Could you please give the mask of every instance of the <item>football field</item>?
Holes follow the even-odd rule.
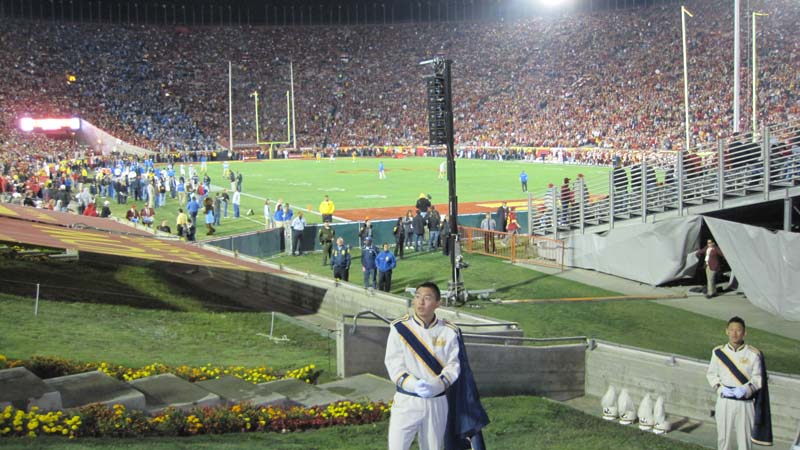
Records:
[[[270,199],[272,212],[278,199],[288,202],[294,211],[303,211],[309,224],[322,221],[317,209],[325,194],[336,204],[335,221],[363,220],[368,217],[374,220],[396,218],[413,207],[420,194],[430,195],[432,202],[443,214],[447,213],[448,181],[439,178],[439,165],[446,159],[437,157],[383,158],[346,158],[332,160],[284,160],[230,161],[230,169],[243,175],[241,206],[243,216],[234,220],[230,204],[227,218],[223,217],[217,235],[237,234],[264,228],[263,208],[266,199]],[[580,172],[588,179],[603,179],[610,169],[605,167],[534,163],[521,161],[507,161],[460,159],[456,163],[457,192],[460,214],[496,210],[501,201],[508,201],[510,205],[524,210],[527,204],[527,194],[522,193],[519,176],[524,169],[529,175],[528,187],[536,199],[540,199],[549,182],[559,187],[566,176],[573,181]],[[223,174],[223,163],[208,163],[208,173],[212,181],[212,191],[231,190],[231,183]],[[163,219],[168,219],[172,227],[179,206],[177,200],[168,198],[166,206],[158,209],[156,223]],[[134,201],[129,199],[128,205],[111,204],[114,215],[121,217]],[[382,161],[385,167],[386,179],[378,179],[378,165]],[[202,224],[198,224],[198,240],[203,237]],[[594,194],[605,194],[600,187]],[[252,215],[245,214],[252,209]]]

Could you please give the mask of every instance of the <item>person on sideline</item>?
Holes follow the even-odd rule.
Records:
[[[215,234],[216,230],[213,225],[215,222],[214,210],[212,205],[209,204],[205,206],[204,215],[205,213],[205,222],[207,229],[207,235],[211,235]]]
[[[333,272],[333,276],[335,280],[349,281],[349,271],[351,263],[351,254],[349,246],[345,245],[342,237],[338,237],[336,243],[337,243],[332,252],[330,260],[331,268]]]
[[[706,246],[696,252],[696,256],[704,258],[705,273],[707,278],[707,283],[706,298],[713,298],[716,294],[716,280],[721,267],[721,258],[725,256],[712,239],[708,239]]]
[[[396,259],[394,254],[390,250],[389,243],[383,243],[383,250],[376,256],[376,264],[378,272],[378,289],[385,292],[389,292],[391,288],[392,271],[396,266]]]
[[[483,231],[484,247],[484,251],[487,253],[496,253],[496,248],[494,236],[494,232],[496,229],[496,222],[492,217],[491,212],[486,212],[485,217],[481,222],[480,227]]]
[[[319,211],[322,217],[322,221],[325,222],[325,221],[332,222],[333,218],[333,215],[335,211],[335,206],[334,202],[330,200],[328,195],[324,195],[324,200],[320,203],[319,207]]]
[[[189,222],[189,216],[184,212],[182,208],[179,208],[179,212],[177,216],[176,221],[177,235],[182,238],[186,238],[188,234]]]
[[[706,375],[709,383],[716,393],[715,417],[717,428],[717,442],[719,450],[750,450],[752,442],[762,445],[772,445],[772,434],[766,371],[764,356],[758,349],[745,343],[746,329],[744,320],[739,317],[733,317],[727,322],[726,333],[729,343],[714,347]]]
[[[376,258],[379,250],[373,244],[372,236],[366,236],[363,241],[363,244],[361,258],[362,270],[364,278],[364,285],[365,289],[375,289],[377,276],[376,272],[377,268],[376,263]]]
[[[395,243],[394,256],[397,257],[403,258],[405,245],[405,232],[402,217],[398,217],[395,225],[393,228],[393,234],[395,238]]]
[[[274,219],[270,209],[270,200],[271,199],[267,198],[264,204],[263,211],[265,223],[265,229],[270,229],[275,227]]]
[[[306,225],[306,221],[303,215],[302,211],[298,211],[297,215],[293,219],[291,223],[292,235],[292,255],[298,256],[302,256],[302,239],[304,231]]]
[[[467,358],[460,331],[455,325],[436,316],[435,312],[441,302],[441,291],[433,282],[427,281],[417,286],[413,302],[414,314],[405,316],[391,323],[384,361],[390,378],[397,384],[391,411],[388,438],[388,450],[408,450],[417,435],[420,450],[443,450],[447,441],[447,448],[469,448],[480,450],[485,449],[480,429],[490,422],[481,404]]]
[[[240,204],[241,194],[239,190],[235,190],[232,197],[233,211],[233,216],[238,219],[240,216]]]
[[[318,237],[320,244],[322,248],[323,258],[322,263],[323,267],[328,265],[328,261],[331,256],[333,241],[335,240],[336,234],[335,230],[330,226],[330,221],[323,221],[323,226],[318,233]]]

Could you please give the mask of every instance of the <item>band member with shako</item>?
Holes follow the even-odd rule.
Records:
[[[718,450],[750,450],[752,442],[762,445],[772,445],[772,435],[766,372],[763,354],[754,347],[744,343],[746,332],[745,324],[742,318],[734,317],[728,321],[726,332],[728,343],[714,348],[707,372],[707,380],[717,394],[715,413],[717,428]]]
[[[417,287],[413,302],[414,314],[405,316],[391,324],[385,357],[385,364],[390,377],[397,385],[392,407],[388,437],[388,450],[407,450],[417,436],[420,450],[440,450],[445,448],[445,440],[462,448],[466,439],[471,438],[472,448],[484,449],[480,431],[489,421],[480,403],[479,398],[466,356],[459,329],[450,322],[436,317],[435,311],[440,306],[441,292],[434,282],[424,282]]]

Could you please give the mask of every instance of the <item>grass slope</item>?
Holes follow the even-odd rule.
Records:
[[[585,335],[589,337],[642,348],[707,360],[714,346],[725,343],[727,339],[724,333],[726,322],[679,309],[643,300],[626,300],[622,301],[499,305],[488,305],[478,313],[500,319],[519,322],[528,337],[541,337]],[[800,342],[761,330],[750,328],[746,339],[765,353],[769,370],[800,375]]]
[[[40,301],[38,318],[33,315],[33,300],[0,294],[0,327],[6,331],[0,334],[0,349],[7,357],[21,359],[36,355],[55,356],[82,361],[103,361],[137,367],[156,362],[172,365],[184,364],[198,366],[210,363],[218,365],[266,366],[281,370],[290,369],[313,363],[330,374],[335,372],[334,342],[330,339],[281,319],[276,319],[274,333],[278,336],[286,335],[291,341],[279,343],[273,342],[256,333],[269,333],[271,315],[264,313],[243,313],[181,312],[134,308],[130,306],[64,302]]]
[[[593,302],[555,302],[500,305],[485,301],[472,301],[467,304],[470,312],[508,321],[518,322],[529,337],[550,337],[582,335],[632,346],[701,359],[709,359],[712,347],[726,342],[724,321],[644,300],[629,300]],[[471,289],[483,289],[492,287],[498,290],[492,298],[507,299],[545,299],[571,297],[613,296],[619,294],[513,265],[495,258],[478,255],[467,255],[470,266],[464,273],[466,288]],[[404,288],[415,286],[424,280],[432,280],[444,287],[450,278],[448,259],[439,253],[412,253],[399,263],[393,274],[393,293],[405,296]],[[750,328],[746,339],[765,352],[770,370],[800,375],[800,342],[764,331]],[[320,266],[321,255],[317,253],[296,257],[279,257],[272,260],[290,267],[324,276],[331,276],[330,269]],[[359,250],[354,250],[350,281],[363,286],[363,277],[360,269]]]
[[[176,284],[166,275],[143,266],[103,267],[82,262],[78,265],[3,261],[0,268],[15,273],[16,280],[52,280],[52,284],[70,289],[43,289],[44,298],[77,301],[82,293],[87,301],[98,305],[43,303],[40,308],[42,314],[37,320],[32,317],[32,285],[25,285],[27,299],[0,303],[0,324],[16,331],[0,335],[0,350],[19,358],[35,355],[57,355],[77,359],[102,359],[127,364],[164,363],[268,365],[285,368],[312,362],[325,369],[330,368],[333,342],[279,321],[275,334],[288,334],[293,340],[291,344],[273,344],[255,333],[268,331],[270,315],[262,313],[228,312],[223,300],[196,287]],[[549,337],[583,335],[628,345],[706,360],[712,347],[725,341],[723,321],[643,300],[500,305],[484,301],[471,301],[463,310],[519,323],[529,337]],[[525,299],[616,295],[611,292],[516,266],[495,258],[469,254],[470,267],[464,272],[466,287],[470,289],[496,288],[495,299]],[[394,270],[393,293],[406,297],[404,289],[430,279],[445,287],[449,278],[449,259],[438,253],[411,253]],[[800,342],[751,328],[747,339],[766,353],[770,370],[800,375]],[[313,253],[298,257],[278,257],[272,261],[322,276],[331,276],[330,268],[321,266],[321,253]],[[358,250],[354,250],[351,281],[359,286],[363,283]],[[14,295],[13,283],[3,283],[1,290]],[[112,340],[119,345],[107,346]]]
[[[464,255],[470,266],[464,272],[465,288],[474,290],[493,288],[497,290],[493,297],[503,299],[542,299],[570,297],[612,296],[616,293],[513,265],[497,258],[480,255]],[[404,291],[406,287],[414,287],[423,281],[430,280],[445,288],[451,278],[450,267],[450,259],[439,252],[419,252],[407,251],[405,258],[398,261],[398,267],[393,271],[392,292],[399,295],[406,295]],[[316,252],[297,257],[283,256],[272,258],[270,262],[286,265],[295,269],[323,276],[332,276],[331,268],[321,265],[322,253]],[[352,263],[350,273],[350,282],[363,286],[363,275],[361,271],[360,250],[355,247],[352,254]]]

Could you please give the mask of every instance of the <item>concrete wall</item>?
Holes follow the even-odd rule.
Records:
[[[482,396],[537,395],[563,400],[583,395],[585,377],[584,344],[537,347],[477,343],[471,338],[465,338],[470,364]],[[384,364],[385,345],[389,332],[388,326],[358,325],[355,333],[351,334],[352,325],[340,323],[337,346],[337,364],[339,376],[351,376],[363,373],[371,373],[384,377],[388,376]],[[520,331],[507,331],[511,335],[518,335]]]
[[[708,361],[704,361],[621,346],[609,343],[600,342],[586,351],[586,394],[601,397],[611,383],[618,389],[627,387],[637,406],[647,392],[654,398],[659,395],[664,395],[666,411],[671,418],[687,417],[711,422],[716,396],[709,386],[705,377]],[[773,431],[775,438],[783,440],[794,439],[800,416],[800,377],[769,372],[769,385],[772,415]],[[598,402],[598,413],[602,410]]]

